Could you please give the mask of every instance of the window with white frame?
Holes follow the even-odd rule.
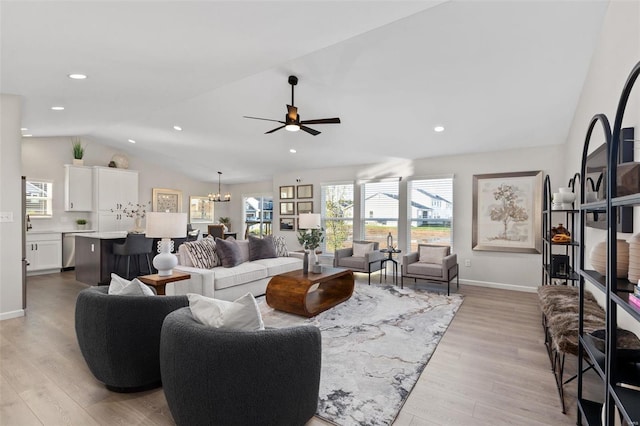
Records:
[[[338,184],[326,184],[321,186],[321,213],[325,232],[324,245],[324,252],[332,253],[336,250],[341,248],[350,247],[353,240],[353,222],[354,200],[354,183],[340,183]]]
[[[452,245],[453,239],[453,177],[439,178],[412,180],[408,182],[408,186],[410,233],[410,251],[417,251],[418,244],[424,243],[446,245]]]
[[[26,180],[26,214],[32,218],[43,217],[52,217],[53,182],[44,181]]]
[[[272,234],[273,206],[273,196],[270,194],[259,194],[261,195],[247,196],[244,197],[244,210],[246,231],[247,235],[263,236]]]
[[[376,241],[380,243],[380,247],[386,247],[388,234],[391,233],[394,241],[397,241],[398,233],[399,201],[399,179],[388,180],[375,182],[367,182],[362,185],[362,190],[364,201],[364,211],[369,213],[363,218],[364,226],[364,239],[367,241]]]

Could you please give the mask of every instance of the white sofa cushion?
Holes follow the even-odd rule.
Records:
[[[213,281],[215,289],[221,289],[246,283],[263,278],[267,278],[267,269],[266,267],[255,262],[246,262],[231,268],[213,268],[214,277]]]
[[[302,268],[303,264],[302,260],[297,258],[289,257],[280,257],[276,258],[261,259],[251,262],[264,266],[267,270],[267,274],[269,277],[288,272],[300,269]]]
[[[193,316],[200,322],[205,325],[222,330],[237,330],[252,331],[264,329],[264,324],[256,301],[251,293],[250,292],[232,302],[210,298],[197,294],[188,294],[189,304]]]
[[[110,285],[108,289],[108,295],[120,295],[143,296],[154,296],[155,294],[153,290],[136,278],[131,281],[121,277],[116,274],[112,273],[111,278]]]

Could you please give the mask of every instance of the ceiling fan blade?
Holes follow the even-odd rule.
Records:
[[[276,122],[284,124],[284,122],[280,120],[269,119],[256,117],[244,116],[243,117],[243,118],[254,119],[266,121],[269,121]]]
[[[265,134],[269,134],[281,129],[285,127],[285,125],[278,127],[269,131],[265,132]]]
[[[335,117],[337,118],[316,119],[312,120],[306,120],[299,122],[302,124],[337,124],[341,123],[340,118]]]
[[[321,133],[321,132],[310,128],[303,125],[300,125],[300,129],[314,136],[315,136]]]
[[[297,107],[291,105],[287,105],[288,114],[287,114],[290,120],[292,121],[296,121],[298,116],[297,111]]]

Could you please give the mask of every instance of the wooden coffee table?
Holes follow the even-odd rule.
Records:
[[[266,290],[266,300],[268,305],[275,309],[308,317],[312,317],[349,299],[353,293],[354,287],[354,276],[352,271],[348,269],[323,267],[321,273],[317,274],[311,273],[304,275],[302,270],[294,271],[274,276],[270,281]],[[317,288],[313,289],[314,285],[318,284]]]

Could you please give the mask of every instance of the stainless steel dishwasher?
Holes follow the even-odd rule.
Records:
[[[62,270],[69,270],[74,269],[75,265],[75,237],[78,233],[62,233]]]

